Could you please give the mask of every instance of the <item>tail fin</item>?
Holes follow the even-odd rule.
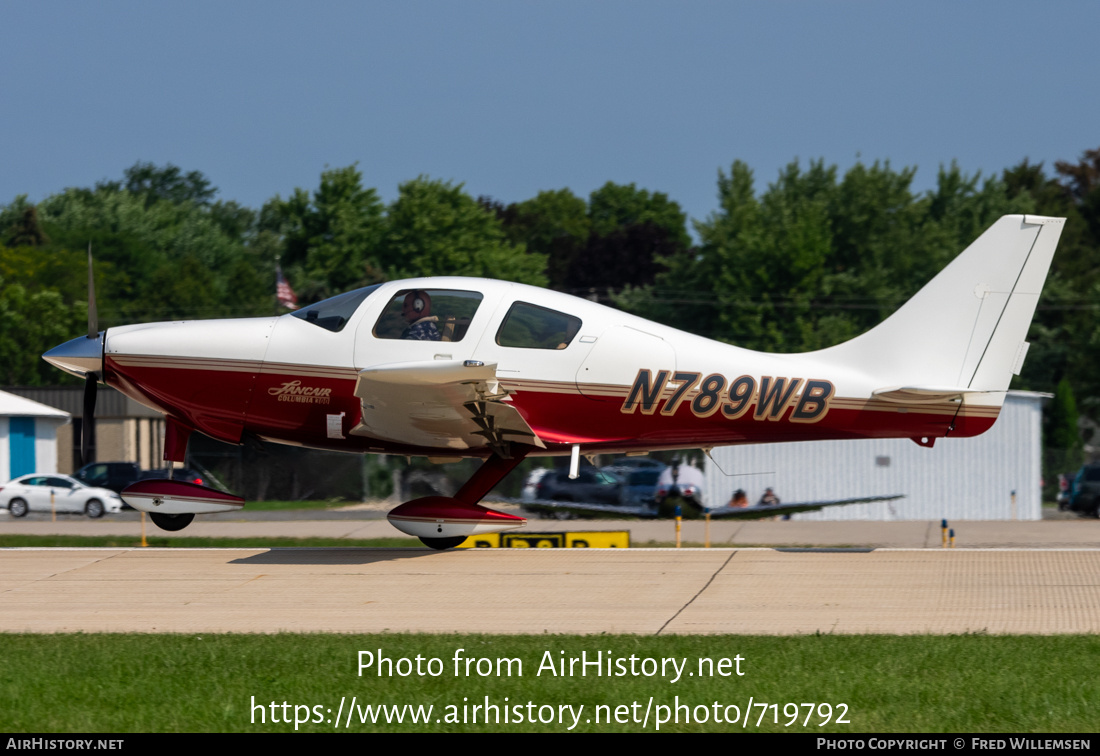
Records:
[[[1014,373],[1018,374],[1028,347],[1026,337],[1065,219],[1028,215],[1009,215],[998,220],[895,313],[878,326],[853,340],[819,352],[823,358],[840,361],[875,379],[881,387],[874,395],[887,399],[919,400],[922,395],[933,401],[970,392],[1004,392]]]

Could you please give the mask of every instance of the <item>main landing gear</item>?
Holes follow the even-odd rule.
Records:
[[[163,530],[173,532],[180,531],[189,525],[193,520],[195,515],[193,513],[175,514],[170,514],[151,512],[149,514],[154,524]]]
[[[430,496],[403,503],[388,514],[387,518],[394,527],[407,534],[418,537],[429,548],[440,550],[452,548],[462,543],[468,536],[517,528],[526,525],[526,518],[489,509],[477,503],[526,456],[530,447],[516,445],[507,458],[495,454],[487,459],[454,497]]]

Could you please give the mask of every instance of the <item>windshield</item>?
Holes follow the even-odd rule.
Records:
[[[291,313],[295,317],[333,332],[341,331],[360,304],[383,284],[375,285],[359,289],[329,298]]]

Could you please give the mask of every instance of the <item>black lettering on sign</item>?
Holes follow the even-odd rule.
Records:
[[[640,407],[643,414],[654,415],[663,394],[669,392],[659,414],[671,417],[685,401],[695,416],[702,418],[710,417],[720,410],[724,418],[737,420],[753,409],[753,420],[781,421],[788,408],[792,409],[787,418],[790,422],[813,423],[820,421],[828,412],[836,389],[832,382],[820,379],[808,379],[777,376],[763,376],[758,380],[749,375],[742,375],[729,382],[721,374],[713,373],[703,378],[700,372],[680,371],[670,374],[668,370],[653,371],[641,368],[638,372],[620,412],[631,414]]]
[[[762,376],[760,383],[760,392],[754,416],[756,420],[766,419],[774,421],[781,419],[784,411],[791,401],[798,386],[802,382],[801,378],[789,379],[781,377],[773,378],[769,376]]]
[[[728,395],[729,402],[722,407],[723,415],[730,419],[737,419],[744,415],[750,407],[755,394],[756,384],[754,377],[742,375],[730,384]]]
[[[657,402],[667,381],[669,371],[665,370],[658,371],[654,381],[650,381],[650,371],[646,369],[640,369],[635,379],[627,399],[621,408],[621,412],[632,415],[640,403],[642,413],[648,415],[653,414],[656,409]]]
[[[828,410],[829,400],[835,391],[835,387],[831,382],[822,380],[808,380],[798,401],[790,417],[790,422],[813,423],[823,418]]]
[[[691,412],[700,417],[708,417],[719,409],[721,395],[725,385],[725,378],[718,374],[711,374],[701,381],[699,388],[699,392],[691,402]]]
[[[674,391],[661,410],[661,414],[666,415],[670,415],[674,414],[686,396],[688,392],[700,378],[700,373],[694,372],[676,372],[672,380],[680,384]]]

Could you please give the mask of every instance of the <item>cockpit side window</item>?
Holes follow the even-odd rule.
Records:
[[[405,289],[398,292],[385,307],[372,332],[376,338],[430,341],[459,342],[464,338],[472,320],[484,297],[481,293],[473,291],[430,289]]]
[[[580,330],[582,322],[579,318],[543,307],[523,302],[516,302],[510,308],[497,333],[496,344],[506,347],[548,349],[557,350],[566,348]]]
[[[308,306],[291,313],[291,315],[312,324],[333,332],[341,331],[362,302],[371,294],[381,286],[381,283],[339,295]]]

